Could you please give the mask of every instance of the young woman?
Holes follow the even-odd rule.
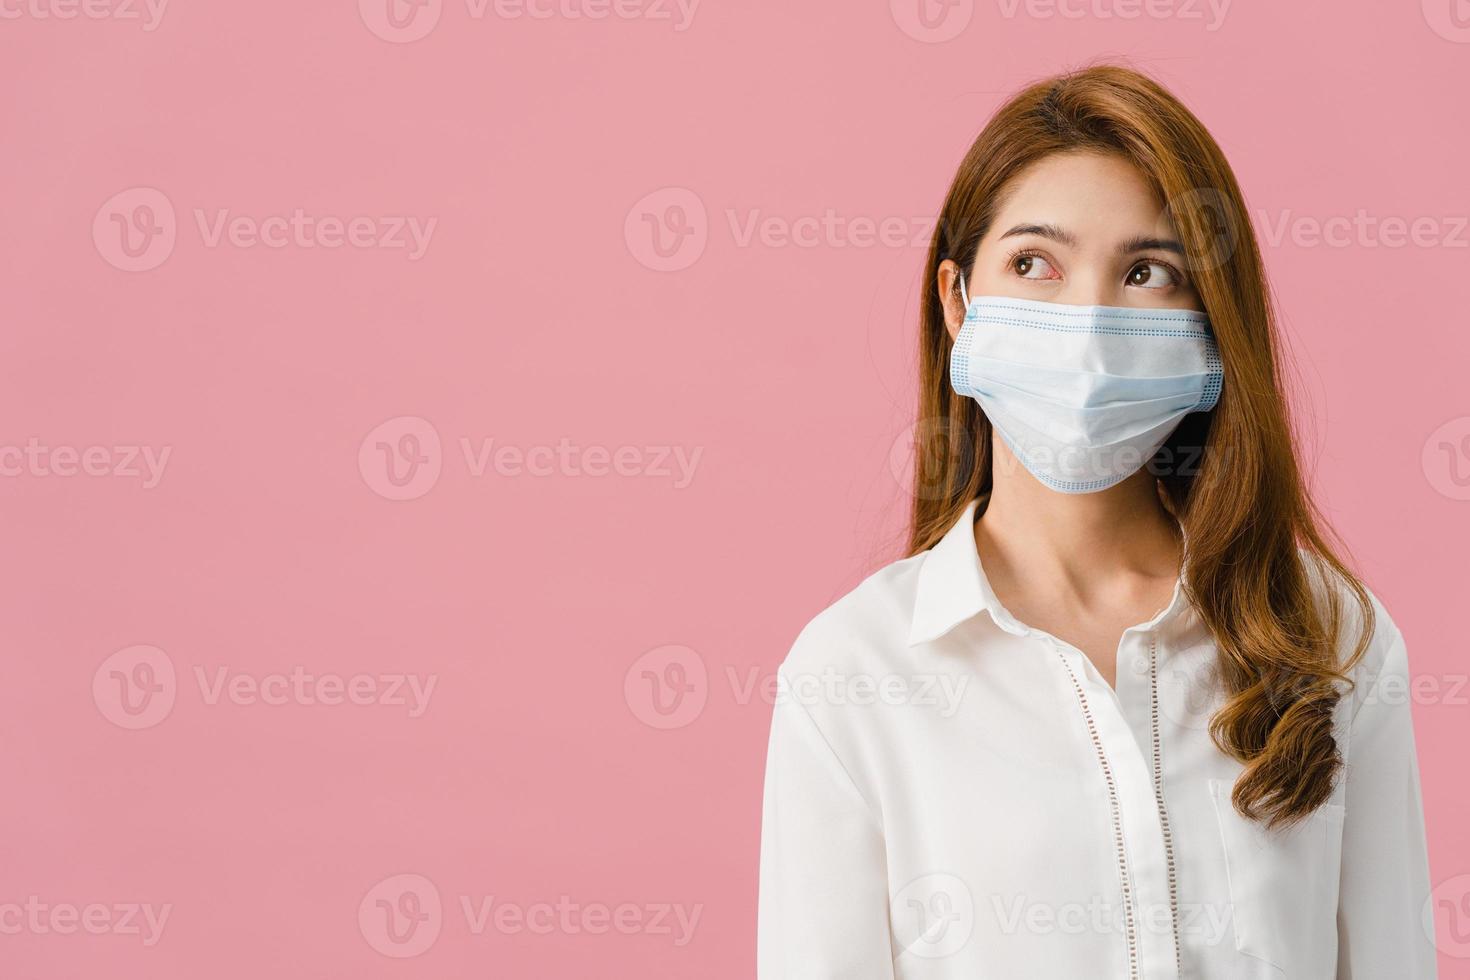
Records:
[[[1033,85],[1003,107],[975,141],[950,187],[927,260],[920,332],[920,400],[910,557],[882,569],[807,626],[781,668],[765,785],[758,956],[761,980],[1236,978],[1416,980],[1435,976],[1434,947],[1420,920],[1430,890],[1412,728],[1405,699],[1381,694],[1407,681],[1405,642],[1385,610],[1332,552],[1330,533],[1305,492],[1283,393],[1280,353],[1260,258],[1234,175],[1205,128],[1160,85],[1128,69],[1100,66]]]

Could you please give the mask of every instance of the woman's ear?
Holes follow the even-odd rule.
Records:
[[[952,340],[956,339],[963,323],[966,312],[959,288],[959,266],[952,260],[947,259],[940,263],[938,271],[938,287],[947,329]]]

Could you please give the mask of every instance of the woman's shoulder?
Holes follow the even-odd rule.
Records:
[[[864,671],[891,665],[906,648],[911,627],[920,571],[927,552],[889,563],[871,574],[859,584],[812,617],[798,634],[780,670],[788,675],[818,673],[829,670]]]
[[[1300,553],[1316,593],[1320,609],[1326,612],[1335,604],[1340,616],[1337,643],[1339,665],[1348,665],[1366,631],[1367,641],[1360,658],[1345,671],[1354,684],[1351,701],[1355,709],[1385,674],[1400,675],[1406,670],[1404,640],[1398,625],[1381,599],[1365,581],[1357,579],[1367,599],[1368,606],[1366,611],[1351,582],[1309,549],[1301,548]]]

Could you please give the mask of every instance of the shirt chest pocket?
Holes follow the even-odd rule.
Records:
[[[1337,804],[1325,804],[1295,826],[1271,831],[1239,814],[1231,803],[1231,782],[1211,779],[1208,784],[1217,817],[1229,882],[1232,926],[1237,950],[1276,968],[1261,971],[1260,977],[1280,976],[1292,980],[1330,980],[1335,974],[1337,943],[1336,921],[1344,808]]]

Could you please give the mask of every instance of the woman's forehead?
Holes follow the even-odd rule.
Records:
[[[988,237],[999,238],[1018,225],[1046,226],[1070,233],[1081,246],[1102,244],[1113,239],[1130,239],[1143,235],[1172,236],[1174,231],[1169,214],[1151,180],[1131,162],[1116,154],[1087,151],[1052,154],[1030,165],[1009,182],[1003,190]]]

